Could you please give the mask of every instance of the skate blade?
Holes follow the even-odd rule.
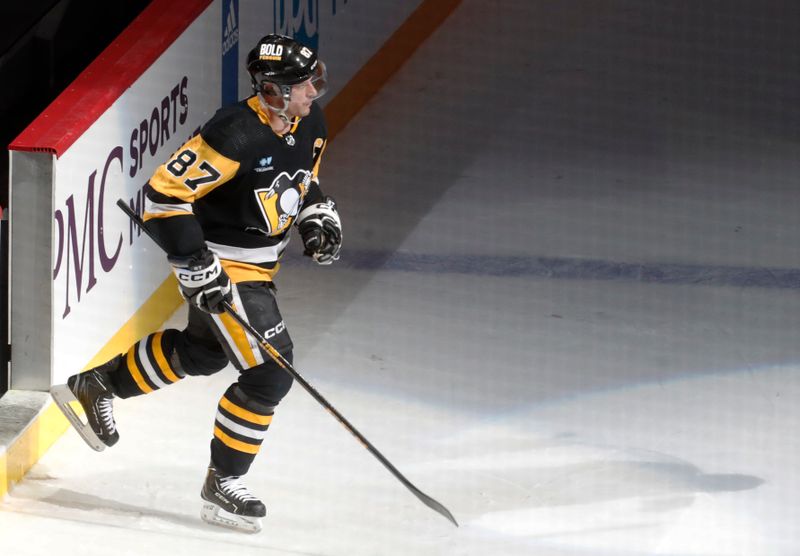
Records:
[[[102,451],[107,447],[95,433],[88,423],[84,423],[76,412],[73,403],[80,407],[80,404],[70,389],[66,384],[52,386],[50,390],[51,395],[61,411],[73,427],[89,446],[96,451]]]
[[[213,503],[204,503],[201,510],[201,519],[210,524],[251,534],[260,532],[262,528],[262,519],[258,517],[253,517],[237,515],[226,511]]]

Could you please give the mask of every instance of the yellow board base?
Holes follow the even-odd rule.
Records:
[[[15,438],[4,448],[0,445],[0,499],[19,481],[53,444],[69,427],[69,423],[58,408],[51,400],[47,399],[39,412]],[[174,274],[169,276],[126,323],[90,361],[84,369],[92,368],[125,351],[142,337],[158,329],[175,311],[183,303]]]
[[[69,427],[69,424],[53,401],[46,401],[44,407],[37,415],[0,456],[0,500],[8,492],[15,483],[19,482],[30,469],[40,458]]]

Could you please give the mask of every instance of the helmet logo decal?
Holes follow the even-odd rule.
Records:
[[[308,58],[309,58],[313,55],[312,51],[308,48],[304,46],[304,47],[301,48],[300,53],[303,57]]]
[[[259,54],[259,59],[264,60],[280,60],[283,53],[284,49],[283,45],[275,44],[261,44]]]

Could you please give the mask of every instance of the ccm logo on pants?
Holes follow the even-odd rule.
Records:
[[[264,336],[267,339],[271,338],[279,334],[285,330],[285,325],[284,321],[282,321],[274,327],[270,328],[265,331]]]

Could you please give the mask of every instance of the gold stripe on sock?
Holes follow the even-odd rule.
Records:
[[[260,446],[243,442],[231,437],[222,431],[219,427],[214,427],[214,436],[227,446],[237,451],[252,454],[254,455],[258,453]]]
[[[136,344],[130,348],[127,354],[127,367],[129,372],[140,389],[144,393],[151,393],[153,390],[145,381],[139,368],[137,367],[135,359]]]
[[[236,405],[224,396],[223,396],[219,403],[220,407],[226,410],[230,413],[249,422],[259,425],[270,425],[273,415],[260,415],[240,407]]]
[[[164,355],[161,343],[161,339],[163,335],[163,332],[157,332],[153,337],[151,343],[153,354],[160,369],[166,378],[173,383],[178,381],[181,379],[172,370]]]

